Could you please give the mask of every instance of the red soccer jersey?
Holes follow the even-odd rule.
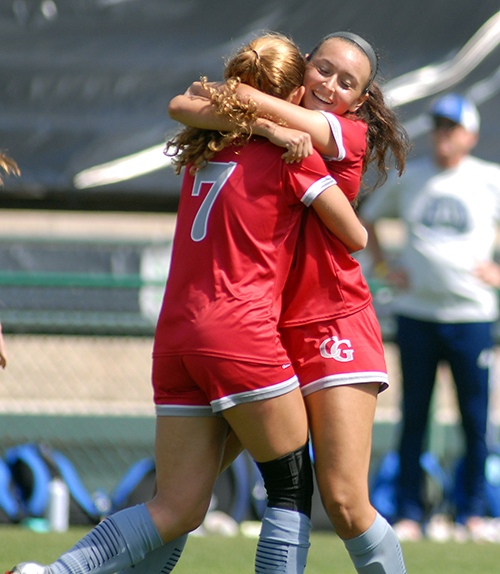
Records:
[[[359,263],[350,256],[346,248],[322,223],[314,211],[308,210],[303,216],[300,236],[293,265],[283,295],[283,309],[279,327],[285,327],[316,322],[346,316],[364,308],[371,302],[371,295],[367,284],[362,275]],[[366,126],[364,122],[324,113],[329,122],[339,150],[339,159],[325,158],[329,170],[342,190],[351,201],[355,198],[359,190],[364,155],[366,150]]]
[[[319,155],[315,154],[300,164],[287,164],[281,160],[283,150],[259,138],[240,148],[228,148],[217,154],[208,166],[198,171],[195,178],[185,173],[182,188],[170,271],[155,338],[154,356],[195,353],[272,364],[282,364],[288,361],[278,335],[277,324],[281,306],[281,294],[292,260],[304,205],[309,206],[322,191],[335,183]]]

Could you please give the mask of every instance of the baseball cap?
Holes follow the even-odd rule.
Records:
[[[458,94],[451,93],[439,98],[433,102],[429,111],[430,115],[434,117],[442,117],[447,118],[461,125],[469,132],[476,133],[479,131],[480,123],[480,118],[478,110],[472,101]]]

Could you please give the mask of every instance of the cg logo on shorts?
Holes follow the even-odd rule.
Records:
[[[325,358],[332,358],[340,362],[348,362],[353,360],[354,350],[351,349],[351,344],[350,340],[346,339],[339,340],[337,336],[335,336],[322,341],[320,348],[320,354]]]

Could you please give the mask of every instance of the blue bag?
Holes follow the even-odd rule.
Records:
[[[0,523],[5,524],[19,521],[22,517],[21,502],[19,494],[13,481],[12,474],[9,467],[3,459],[0,459]]]
[[[111,495],[111,501],[112,513],[125,508],[149,501],[152,497],[154,491],[155,477],[156,477],[154,460],[151,456],[140,460],[132,465],[127,471]]]
[[[370,497],[373,505],[379,513],[392,523],[397,520],[397,485],[400,471],[399,454],[394,451],[390,451],[382,457],[378,467],[370,483]],[[428,516],[443,510],[449,502],[451,487],[450,478],[441,466],[436,456],[429,452],[424,452],[420,458],[420,464],[425,476],[433,486],[434,493],[427,492],[427,512]]]
[[[497,449],[491,452],[487,458],[485,467],[486,483],[486,500],[487,502],[489,515],[494,518],[500,518],[500,449]]]
[[[62,478],[68,488],[70,496],[69,523],[73,525],[90,525],[97,524],[107,512],[107,508],[98,508],[83,484],[73,464],[61,453],[43,444],[29,443],[9,448],[5,454],[6,461],[10,468],[13,479],[16,484],[21,497],[24,515],[31,517],[43,517],[48,507],[49,501],[49,484],[54,477]]]
[[[494,518],[500,518],[500,448],[491,450],[486,460],[485,469],[485,513]],[[462,510],[465,502],[464,483],[464,460],[463,458],[456,464],[455,475],[455,482],[453,495],[453,499],[456,506],[458,519],[463,519]]]

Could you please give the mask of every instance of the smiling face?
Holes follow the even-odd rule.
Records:
[[[305,94],[301,105],[308,109],[325,111],[342,115],[348,112],[354,112],[361,106],[368,96],[365,89],[370,79],[371,67],[368,58],[361,49],[346,39],[335,37],[325,41],[308,61],[304,78]]]

